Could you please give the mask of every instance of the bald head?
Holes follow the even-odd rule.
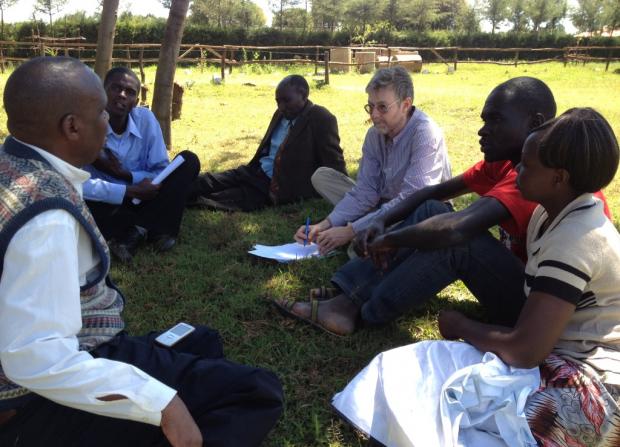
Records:
[[[77,59],[65,57],[39,57],[30,60],[18,67],[11,75],[7,81],[4,91],[4,105],[8,119],[7,126],[10,132],[17,137],[37,138],[43,136],[49,138],[59,131],[59,123],[66,114],[78,113],[83,105],[84,96],[91,96],[103,91],[100,80],[95,73]]]
[[[22,141],[35,145],[56,155],[75,165],[90,163],[95,146],[101,149],[105,135],[105,129],[101,133],[101,128],[107,126],[107,114],[105,110],[106,97],[100,80],[94,72],[78,60],[66,57],[39,57],[30,60],[18,67],[7,80],[4,91],[4,105],[7,115],[7,126],[11,134]]]

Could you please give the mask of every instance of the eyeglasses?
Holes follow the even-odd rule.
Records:
[[[400,101],[398,99],[393,102],[387,105],[382,103],[380,103],[376,105],[372,104],[368,104],[364,105],[364,109],[368,114],[372,114],[373,110],[376,108],[379,113],[383,114],[387,113],[391,106]]]

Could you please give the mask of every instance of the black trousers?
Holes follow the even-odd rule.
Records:
[[[157,333],[141,337],[130,337],[123,333],[91,352],[96,357],[112,359],[132,364],[176,390],[194,418],[202,433],[205,446],[230,447],[259,446],[282,412],[283,395],[280,382],[273,373],[253,367],[235,364],[223,358],[222,345],[217,332],[205,327],[198,327],[192,334],[172,348],[165,348],[152,343]],[[169,445],[160,427],[138,422],[101,416],[59,405],[42,397],[36,397],[0,428],[0,446],[31,447],[120,447],[165,446]]]
[[[237,168],[213,174],[207,173],[200,175],[193,184],[189,198],[192,199],[200,195],[206,198],[205,204],[214,209],[226,211],[251,211],[263,208],[270,204],[269,191],[271,180],[259,166],[244,165]]]
[[[188,192],[200,170],[200,163],[198,157],[190,151],[183,151],[178,155],[182,155],[185,161],[169,176],[164,180],[156,197],[152,200],[143,202],[138,205],[131,204],[131,199],[126,198],[120,206],[107,203],[87,200],[86,202],[99,228],[106,240],[114,238],[122,239],[130,228],[138,225],[147,229],[151,238],[164,234],[175,237],[178,235]]]

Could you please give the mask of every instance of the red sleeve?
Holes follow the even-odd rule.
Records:
[[[463,174],[464,181],[469,188],[481,196],[494,198],[504,205],[509,212],[512,218],[500,224],[512,237],[525,238],[528,223],[536,204],[524,199],[516,186],[517,173],[511,161],[491,162],[480,161]]]
[[[608,206],[605,195],[603,194],[602,190],[599,191],[593,194],[596,197],[603,201],[604,207],[604,212],[608,219],[613,222],[613,217],[611,212]]]

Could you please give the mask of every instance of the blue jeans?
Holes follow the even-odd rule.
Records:
[[[525,276],[523,263],[487,231],[464,244],[435,250],[400,249],[386,272],[377,269],[369,259],[352,259],[334,274],[332,281],[346,295],[361,307],[361,317],[364,322],[371,325],[384,324],[422,305],[451,283],[460,279],[486,310],[492,323],[513,326],[526,299],[523,289]],[[421,204],[399,227],[409,226],[435,215],[452,212],[451,206],[443,202],[431,200]]]

